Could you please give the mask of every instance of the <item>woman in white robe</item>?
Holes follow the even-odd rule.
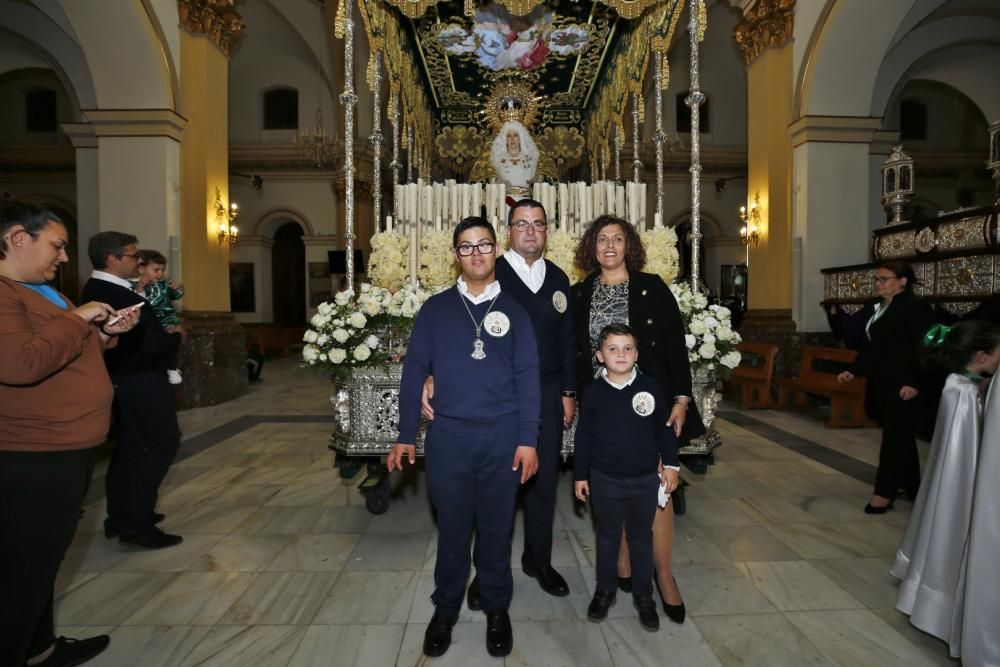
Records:
[[[1000,496],[996,484],[1000,477],[1000,381],[995,374],[986,398],[979,466],[974,497],[966,571],[966,590],[961,641],[961,650],[964,665],[1000,667],[1000,572]]]
[[[914,626],[948,643],[951,656],[956,658],[960,652],[966,574],[965,560],[971,517],[982,424],[980,389],[982,374],[995,372],[1000,356],[1000,329],[989,323],[969,320],[950,328],[937,324],[928,334],[924,342],[934,348],[930,353],[948,367],[959,370],[949,375],[943,391],[926,471],[901,545],[890,573],[901,580],[896,609],[909,615]]]
[[[518,121],[507,121],[502,127],[491,146],[491,162],[499,179],[506,183],[516,198],[527,196],[529,185],[533,182],[539,159],[538,149],[526,127]]]

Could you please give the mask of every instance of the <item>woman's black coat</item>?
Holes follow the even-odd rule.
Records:
[[[657,380],[668,397],[681,396],[693,396],[684,325],[676,300],[663,279],[654,274],[629,271],[628,322],[638,335],[638,365],[641,371]],[[593,379],[592,352],[590,345],[589,322],[594,285],[600,274],[599,270],[591,274],[583,281],[573,286],[574,314],[578,352],[577,356],[578,386],[581,390]],[[696,406],[692,400],[681,437],[681,446],[687,445],[690,439],[704,434],[705,430]]]

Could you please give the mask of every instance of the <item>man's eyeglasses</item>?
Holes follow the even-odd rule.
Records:
[[[896,276],[876,276],[874,279],[876,283],[880,284],[884,284],[891,280],[896,280],[899,278]]]
[[[533,227],[535,231],[541,232],[547,230],[547,221],[543,220],[536,220],[532,222],[525,220],[518,220],[518,221],[510,223],[510,226],[520,232],[525,231],[529,226]]]
[[[126,254],[118,255],[119,259],[128,257],[137,261],[141,261],[142,255],[139,253],[135,253],[131,254]]]
[[[480,254],[490,254],[494,251],[495,243],[488,240],[483,240],[476,244],[461,244],[456,247],[455,250],[458,255],[464,257],[473,255],[478,248]]]

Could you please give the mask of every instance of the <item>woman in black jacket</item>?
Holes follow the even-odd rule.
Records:
[[[932,307],[913,292],[916,278],[912,265],[901,261],[888,261],[878,265],[875,271],[875,292],[881,298],[866,326],[866,335],[851,371],[844,371],[838,377],[839,382],[850,382],[857,376],[864,376],[867,380],[865,405],[868,416],[879,421],[883,430],[877,473],[873,495],[864,509],[867,514],[882,514],[892,508],[894,499],[901,490],[915,498],[920,481],[919,462],[916,445],[917,401],[919,378],[919,353],[921,337],[933,323]]]
[[[655,378],[668,396],[674,401],[668,422],[680,436],[682,446],[705,431],[695,407],[691,402],[692,389],[683,322],[677,303],[671,291],[659,276],[641,271],[645,264],[645,252],[634,226],[621,219],[605,215],[595,219],[585,232],[576,250],[575,264],[589,273],[587,278],[573,287],[574,313],[578,350],[578,387],[582,390],[594,379],[597,368],[594,353],[599,332],[609,323],[626,322],[638,333],[638,365],[641,372]],[[657,511],[653,527],[655,568],[665,612],[674,622],[683,623],[685,609],[671,569],[673,518],[672,505],[665,511]],[[629,565],[624,543],[619,562],[620,575]],[[622,577],[623,590],[631,590],[629,578]]]

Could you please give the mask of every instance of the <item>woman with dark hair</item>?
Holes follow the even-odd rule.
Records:
[[[135,312],[116,312],[105,303],[91,302],[77,307],[48,284],[67,260],[68,233],[55,214],[32,205],[6,199],[0,207],[0,544],[0,665],[78,665],[101,653],[110,642],[106,634],[78,641],[54,636],[53,588],[62,559],[72,540],[92,471],[95,447],[105,440],[110,420],[112,386],[102,357],[105,346],[117,335],[130,329],[138,318]]]
[[[893,501],[901,491],[915,498],[921,481],[916,443],[917,404],[914,400],[918,393],[920,364],[919,353],[922,336],[933,323],[933,308],[914,293],[913,288],[917,281],[912,265],[901,261],[886,261],[875,268],[874,289],[880,300],[866,326],[866,334],[857,358],[850,371],[839,373],[838,382],[849,382],[859,375],[867,378],[865,406],[868,416],[879,421],[883,431],[874,491],[864,510],[867,514],[882,514],[893,507]]]
[[[692,387],[683,323],[678,305],[671,291],[659,276],[642,272],[645,262],[645,253],[640,237],[632,225],[616,217],[604,215],[597,218],[586,230],[576,250],[574,263],[590,274],[573,288],[574,312],[578,350],[578,387],[582,390],[593,380],[598,367],[595,356],[599,334],[604,327],[613,323],[627,323],[635,330],[638,340],[638,366],[641,372],[657,380],[672,403],[668,423],[679,437],[681,446],[705,432],[700,417],[691,401]],[[673,506],[669,504],[656,512],[653,528],[654,564],[665,613],[675,622],[683,623],[685,610],[671,567],[673,520]],[[627,552],[624,541],[619,561],[620,586],[626,593],[631,591]]]

